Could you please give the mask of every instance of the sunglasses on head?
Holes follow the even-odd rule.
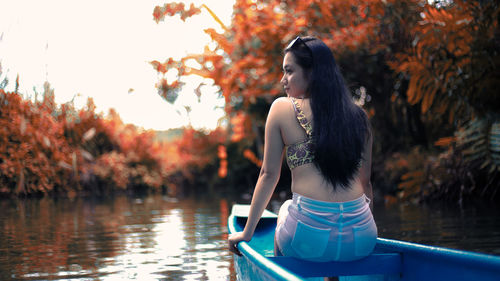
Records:
[[[304,46],[308,49],[310,50],[306,43],[299,37],[301,36],[297,36],[294,40],[290,42],[286,49],[290,49],[294,47],[298,46],[298,44],[302,44]]]

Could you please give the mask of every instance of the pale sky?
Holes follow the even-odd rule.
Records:
[[[204,46],[210,43],[210,38],[202,30],[209,27],[222,31],[206,10],[202,8],[202,14],[188,18],[184,23],[176,16],[156,24],[152,15],[155,5],[162,5],[168,1],[148,0],[1,0],[0,5],[0,60],[4,74],[10,79],[8,90],[14,89],[16,74],[20,76],[20,92],[28,96],[34,94],[33,87],[42,93],[44,81],[48,80],[55,91],[56,102],[63,103],[75,98],[76,107],[82,107],[89,96],[93,98],[99,112],[107,113],[109,108],[115,108],[124,122],[150,129],[163,130],[189,124],[184,105],[191,106],[190,120],[195,128],[214,128],[224,113],[223,109],[213,109],[217,106],[223,107],[224,101],[217,96],[211,82],[194,76],[187,84],[174,105],[169,104],[158,95],[154,84],[158,81],[158,75],[149,62],[155,60],[162,62],[169,57],[180,58],[188,54],[203,52]],[[213,10],[226,25],[230,24],[234,0],[183,1],[188,7],[191,2],[198,6],[203,3]],[[202,81],[209,86],[202,86],[202,96],[199,104],[193,91]],[[128,89],[135,89],[130,94]]]

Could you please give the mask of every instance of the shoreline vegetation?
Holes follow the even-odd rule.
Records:
[[[213,165],[210,161],[218,146],[212,142],[219,143],[224,136],[223,129],[217,129],[207,134],[190,128],[176,129],[159,133],[152,130],[144,130],[130,124],[124,124],[113,109],[106,116],[96,113],[93,100],[89,98],[84,108],[76,109],[71,102],[56,106],[54,99],[54,91],[47,82],[41,99],[26,99],[16,92],[6,92],[0,88],[0,159],[0,197],[31,196],[64,196],[71,197],[87,194],[105,195],[113,192],[160,191],[173,195],[183,192],[180,188],[196,178],[197,170]]]
[[[173,195],[234,192],[248,193],[253,189],[261,163],[265,119],[271,102],[282,94],[278,82],[281,76],[282,46],[297,35],[313,35],[321,38],[332,48],[355,100],[369,114],[374,136],[372,179],[376,199],[389,204],[400,202],[448,201],[461,203],[471,200],[493,201],[500,199],[500,97],[497,92],[500,85],[500,4],[496,1],[365,1],[346,5],[344,1],[303,1],[287,3],[273,0],[258,4],[251,1],[236,0],[231,24],[226,27],[206,5],[186,7],[183,3],[168,3],[153,10],[153,18],[159,25],[166,17],[179,16],[184,20],[207,11],[221,27],[221,31],[206,29],[214,44],[201,54],[189,55],[179,60],[152,61],[151,65],[159,73],[158,92],[166,101],[174,104],[182,86],[181,78],[188,75],[197,75],[213,81],[225,103],[227,125],[206,133],[189,127],[166,132],[154,132],[123,123],[116,112],[112,110],[106,115],[96,113],[93,101],[89,99],[86,107],[77,110],[71,102],[57,106],[54,101],[54,90],[46,83],[44,93],[28,99],[24,98],[17,91],[5,92],[6,80],[0,77],[0,196],[6,197],[51,195],[72,197],[83,193],[98,194],[136,190],[163,191]],[[287,190],[291,176],[284,165],[277,193]],[[166,72],[176,70],[177,80],[167,81]],[[204,95],[201,84],[195,94]]]
[[[219,128],[209,133],[189,128],[179,128],[158,132],[142,129],[122,122],[118,114],[112,110],[106,115],[96,113],[92,99],[88,100],[86,107],[76,110],[70,102],[57,106],[54,101],[54,92],[47,83],[42,99],[38,101],[23,98],[19,93],[0,91],[0,128],[0,197],[8,198],[43,197],[108,196],[121,193],[129,194],[159,192],[173,196],[199,195],[250,193],[259,170],[258,161],[253,154],[240,153],[237,142],[222,146],[229,136],[226,130]],[[408,162],[421,160],[423,151],[416,147],[413,152],[406,155],[402,154],[386,160],[385,167],[390,167],[386,174],[392,179],[405,168]],[[377,200],[390,204],[405,198],[391,197],[389,188],[377,188],[386,183],[375,178],[374,183]],[[286,192],[290,180],[290,175],[285,165],[276,194]],[[234,164],[229,168],[221,164],[222,159]]]

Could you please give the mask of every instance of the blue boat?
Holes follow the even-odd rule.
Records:
[[[243,256],[234,255],[235,268],[239,280],[322,280],[324,276],[334,277],[338,276],[340,280],[377,280],[392,281],[396,280],[409,281],[423,280],[428,281],[436,280],[443,281],[447,280],[458,281],[462,280],[483,281],[500,281],[500,256],[483,254],[418,244],[388,239],[378,238],[374,252],[369,256],[360,260],[349,262],[309,262],[290,257],[275,257],[273,252],[274,242],[274,233],[276,225],[277,215],[265,210],[258,224],[252,240],[248,242],[240,242],[238,247]],[[237,205],[233,206],[228,222],[229,233],[242,231],[248,216],[249,205]]]

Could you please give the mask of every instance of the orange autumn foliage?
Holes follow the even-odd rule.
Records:
[[[233,142],[237,142],[241,141],[244,137],[248,135],[248,121],[249,123],[247,116],[242,112],[237,112],[230,120],[230,121],[232,128],[232,132],[231,141]]]
[[[16,195],[54,194],[73,196],[79,193],[97,192],[104,193],[122,189],[146,188],[155,189],[167,186],[175,193],[175,184],[170,185],[170,178],[180,171],[184,171],[189,161],[182,150],[178,150],[178,146],[157,141],[154,131],[141,129],[129,124],[124,124],[114,110],[110,110],[107,118],[95,112],[94,102],[90,98],[85,108],[77,109],[70,103],[57,106],[54,100],[54,92],[47,83],[42,101],[34,101],[23,99],[19,93],[0,91],[0,194],[5,196]],[[187,147],[188,138],[182,146]],[[201,164],[208,162],[204,159]]]
[[[497,90],[500,85],[499,74],[500,57],[497,51],[499,44],[498,38],[500,7],[496,1],[455,1],[447,5],[421,5],[418,9],[420,15],[416,22],[406,27],[410,42],[406,47],[394,55],[394,60],[388,63],[391,68],[408,82],[408,87],[401,97],[411,104],[419,107],[423,115],[432,120],[446,120],[440,122],[454,125],[451,134],[432,141],[434,145],[446,149],[440,154],[419,162],[419,167],[414,167],[401,177],[401,181],[398,185],[404,198],[424,198],[426,193],[454,194],[460,201],[471,193],[476,193],[484,196],[489,189],[493,198],[500,188],[500,160],[498,156],[498,143],[493,124],[499,124],[498,109],[500,105]],[[450,188],[451,183],[458,183],[459,188]],[[451,166],[444,169],[445,164]]]
[[[71,173],[75,173],[73,158],[76,153],[63,139],[64,128],[53,115],[54,95],[45,95],[42,102],[34,102],[22,99],[20,95],[0,89],[0,193],[10,193],[18,195],[23,195],[35,193],[45,193],[64,190],[72,183]]]
[[[242,97],[244,106],[254,103],[257,96],[275,96],[281,93],[279,82],[281,73],[282,49],[291,38],[299,34],[310,33],[320,37],[337,52],[368,46],[373,53],[384,47],[376,35],[379,29],[377,16],[383,15],[385,4],[379,1],[312,1],[284,2],[275,0],[262,3],[250,1],[236,1],[231,28],[225,27],[212,12],[214,19],[222,25],[224,30],[222,34],[210,28],[204,30],[218,45],[212,50],[206,46],[204,53],[189,55],[176,62],[171,57],[164,63],[152,62],[156,70],[162,73],[172,68],[178,69],[178,76],[194,74],[213,79],[221,89],[227,103],[226,110],[231,111],[231,97]],[[200,13],[202,8],[209,8],[203,5],[197,8],[191,6],[189,10],[182,10],[184,3],[166,3],[163,7],[157,6],[153,14],[157,22],[167,17],[178,13],[187,17]],[[195,59],[202,66],[199,68],[186,68],[185,61]]]
[[[496,90],[499,86],[498,19],[500,8],[497,1],[443,1],[393,0],[345,1],[339,0],[319,1],[315,0],[293,1],[254,1],[236,0],[230,26],[225,26],[215,17],[223,31],[204,29],[215,43],[215,47],[206,47],[203,53],[189,55],[179,60],[168,59],[164,64],[152,63],[160,74],[175,68],[179,77],[194,74],[211,79],[219,86],[226,102],[225,108],[229,121],[228,143],[235,144],[242,157],[257,160],[262,157],[250,157],[248,151],[255,151],[257,155],[262,156],[263,130],[267,106],[282,92],[279,83],[281,76],[282,48],[297,35],[311,35],[321,38],[332,50],[343,72],[350,87],[364,87],[373,99],[364,105],[380,138],[374,142],[374,161],[380,165],[373,170],[382,171],[387,157],[414,157],[410,154],[397,152],[416,151],[418,146],[430,147],[435,144],[443,148],[456,140],[462,125],[478,116],[485,116],[486,124],[498,124],[498,109],[500,104]],[[449,177],[437,171],[455,161],[450,160],[446,151],[438,155],[431,148],[421,152],[429,157],[415,157],[420,163],[410,166],[387,165],[399,170],[392,186],[405,197],[430,195],[438,189],[451,190],[442,183]],[[192,15],[210,10],[204,5],[182,10],[180,4],[168,3],[155,9],[154,17],[157,22],[173,14],[180,14],[183,20]],[[198,63],[200,68],[186,67],[186,62],[193,59]],[[443,124],[442,114],[447,114],[447,123]],[[429,187],[425,192],[420,192],[423,186]],[[478,167],[484,167],[489,165],[485,162]],[[490,180],[482,184],[492,185]],[[165,96],[163,91],[159,89],[160,95]],[[451,138],[446,132],[455,134]],[[480,177],[476,170],[476,181]],[[395,164],[402,159],[394,159]]]
[[[262,160],[257,157],[254,152],[249,149],[245,149],[245,151],[243,153],[244,157],[246,158],[256,165],[256,166],[261,167],[262,165]]]
[[[189,8],[190,9],[185,9],[185,7],[184,3],[175,3],[171,4],[167,4],[162,7],[159,6],[155,7],[153,14],[154,18],[155,21],[158,22],[164,18],[166,16],[172,16],[178,14],[180,15],[181,20],[185,21],[185,19],[201,12],[200,8],[196,8],[192,3]]]
[[[487,11],[494,19],[500,14],[500,7],[492,2],[486,2],[482,5],[475,1],[454,1],[453,5],[438,7],[429,4],[421,6],[420,13],[420,18],[417,23],[407,27],[412,41],[410,45],[401,52],[395,54],[395,59],[389,63],[391,68],[400,73],[404,73],[409,76],[409,84],[406,94],[409,104],[420,104],[423,113],[433,110],[437,114],[449,113],[449,121],[453,122],[455,114],[465,113],[469,105],[476,107],[474,103],[470,104],[462,103],[461,99],[486,99],[489,91],[496,91],[491,83],[497,80],[492,77],[495,67],[489,55],[482,53],[481,47],[489,47],[485,45],[481,45],[493,40],[498,29],[498,21],[488,22],[480,18]],[[474,84],[479,78],[488,84]]]
[[[218,157],[220,161],[219,164],[218,176],[221,178],[225,178],[227,175],[227,154],[226,147],[223,145],[219,145],[218,148]]]
[[[189,126],[188,128],[184,128],[182,137],[167,144],[173,151],[167,160],[174,165],[173,170],[180,172],[184,178],[189,182],[195,182],[197,173],[207,166],[216,163],[216,159],[224,156],[224,148],[219,148],[226,138],[226,132],[223,128],[218,128],[208,133],[198,131]],[[219,165],[224,165],[222,161]]]
[[[258,143],[256,153],[262,157],[263,127],[262,117],[246,113],[262,99],[269,103],[282,92],[279,82],[281,75],[282,51],[283,46],[296,35],[308,33],[320,37],[337,52],[347,52],[363,46],[375,53],[384,46],[376,35],[379,27],[377,16],[384,14],[384,5],[379,1],[355,1],[354,3],[342,1],[312,1],[284,2],[275,0],[263,2],[245,1],[236,1],[231,26],[225,26],[206,5],[186,9],[182,3],[170,3],[154,8],[153,17],[157,23],[166,17],[179,14],[183,20],[206,9],[222,27],[222,34],[211,28],[204,29],[216,44],[215,48],[205,47],[204,52],[200,54],[190,54],[179,60],[169,58],[163,63],[152,61],[151,63],[158,73],[163,75],[157,86],[160,95],[170,102],[176,97],[175,88],[182,86],[165,82],[164,74],[171,69],[177,70],[178,80],[183,76],[194,74],[211,79],[219,86],[226,102],[225,108],[230,120],[230,128],[229,141],[242,144],[240,152],[242,156],[249,158],[248,149],[254,141]],[[186,63],[194,59],[200,67],[187,67]],[[249,159],[258,166],[261,160],[255,155]]]

